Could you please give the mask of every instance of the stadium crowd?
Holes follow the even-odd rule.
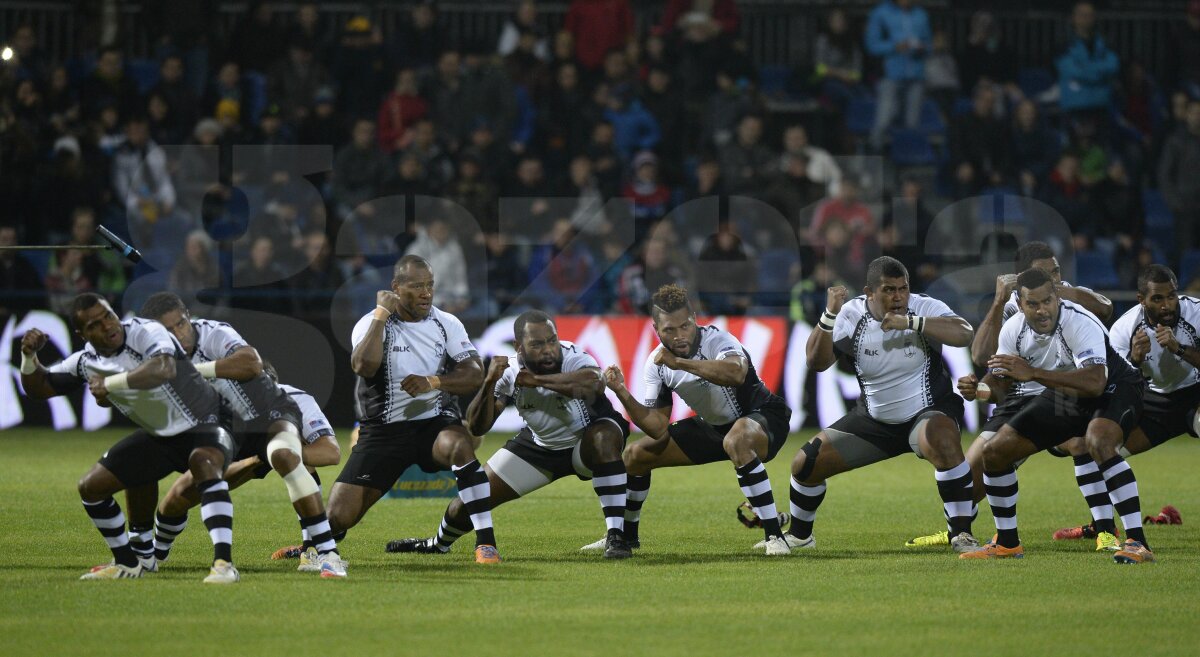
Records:
[[[1096,7],[1081,1],[1065,16],[1071,37],[1041,79],[1021,69],[995,15],[977,11],[965,43],[951,43],[936,13],[913,0],[884,0],[861,21],[841,9],[829,9],[806,66],[789,67],[782,83],[750,59],[736,0],[668,0],[659,23],[639,32],[630,0],[573,0],[564,16],[543,16],[533,0],[518,1],[499,32],[486,39],[465,39],[447,29],[434,2],[413,2],[408,22],[387,36],[369,13],[335,22],[312,1],[282,16],[268,3],[254,1],[228,34],[217,28],[216,2],[148,3],[144,17],[156,38],[153,60],[135,60],[105,28],[69,62],[44,53],[30,24],[5,35],[13,51],[0,68],[0,244],[91,244],[96,224],[108,225],[144,251],[150,266],[134,269],[108,252],[0,253],[4,310],[64,309],[79,292],[98,291],[119,305],[130,280],[158,269],[179,292],[210,291],[208,301],[316,317],[329,315],[334,292],[347,285],[365,292],[339,301],[369,308],[387,267],[403,252],[425,256],[439,273],[437,306],[467,318],[484,320],[533,306],[554,312],[644,312],[651,291],[671,282],[699,289],[701,306],[710,313],[788,312],[797,320],[819,316],[828,286],[859,286],[866,264],[882,253],[906,263],[918,292],[944,273],[980,259],[936,255],[925,243],[980,239],[978,216],[934,223],[935,210],[965,199],[1013,195],[1040,200],[1065,220],[1070,235],[1055,248],[1075,251],[1082,285],[1131,288],[1141,265],[1164,261],[1180,271],[1183,289],[1194,289],[1200,186],[1189,174],[1200,156],[1200,2],[1190,2],[1176,32],[1172,70],[1154,71],[1119,56],[1096,31]],[[820,122],[771,111],[779,98],[813,100]]]

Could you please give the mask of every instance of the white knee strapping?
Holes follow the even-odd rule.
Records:
[[[293,452],[301,462],[296,468],[282,477],[287,488],[292,502],[295,502],[320,491],[319,487],[302,463],[302,447],[299,435],[290,430],[278,433],[269,442],[267,446],[268,461],[272,460],[274,453],[280,450],[285,450]]]

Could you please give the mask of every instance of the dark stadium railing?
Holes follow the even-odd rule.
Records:
[[[1020,66],[1050,68],[1067,35],[1069,2],[1012,2],[1001,3],[922,0],[936,26],[947,30],[952,44],[964,44],[973,11],[987,6],[998,17],[1006,45],[1016,51]],[[813,41],[829,9],[839,5],[860,22],[877,2],[860,0],[836,2],[829,0],[738,0],[743,19],[742,33],[755,63],[800,66],[808,61]],[[1100,10],[1099,31],[1125,62],[1136,58],[1153,71],[1164,71],[1168,60],[1171,28],[1182,19],[1185,3],[1180,0],[1117,0]],[[7,38],[20,23],[34,25],[41,45],[51,57],[61,61],[77,54],[83,33],[73,2],[0,1],[0,36]],[[514,3],[483,1],[439,2],[439,11],[450,33],[460,39],[497,36]],[[357,14],[368,14],[390,37],[406,17],[411,3],[383,4],[372,2],[321,2],[321,11],[336,25]],[[150,57],[154,50],[142,16],[140,3],[122,3],[119,34],[131,57]],[[228,2],[219,4],[221,30],[227,37],[244,15],[246,2]],[[633,2],[642,34],[659,20],[664,2]],[[566,12],[569,2],[538,3],[545,29],[557,28]],[[289,20],[297,2],[269,3],[284,20]]]

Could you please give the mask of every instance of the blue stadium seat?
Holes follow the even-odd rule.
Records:
[[[159,63],[153,60],[143,59],[130,60],[126,66],[126,70],[137,87],[140,94],[146,95],[154,85],[158,83],[160,76],[160,67]]]
[[[891,147],[891,157],[896,166],[932,166],[937,164],[939,158],[925,133],[918,130],[894,129],[891,134],[892,138]]]
[[[762,66],[759,70],[759,86],[761,92],[770,96],[783,97],[791,95],[789,82],[792,74],[792,68],[786,65],[769,64]]]
[[[1049,89],[1056,83],[1056,79],[1053,73],[1049,69],[1037,67],[1021,69],[1017,75],[1017,83],[1026,97],[1033,98]]]
[[[940,109],[936,102],[927,98],[922,105],[920,115],[918,129],[928,135],[943,135],[946,131],[946,125],[941,113]]]
[[[1189,249],[1182,255],[1178,278],[1181,287],[1187,287],[1188,282],[1200,272],[1200,250],[1196,249]]]
[[[1156,248],[1170,252],[1174,252],[1175,237],[1174,224],[1158,225],[1151,224],[1147,221],[1146,232],[1146,236]]]
[[[953,108],[953,116],[960,116],[970,113],[973,109],[973,99],[967,96],[963,96],[956,99]]]
[[[244,75],[249,91],[249,96],[246,106],[252,124],[257,125],[260,118],[267,105],[267,81],[265,75],[254,71],[247,71]]]
[[[979,194],[978,218],[981,223],[1012,225],[1025,222],[1027,218],[1024,205],[1020,199],[1021,194],[1018,190],[1008,187],[992,187],[982,190]]]
[[[1076,274],[1081,285],[1097,289],[1111,289],[1119,287],[1120,281],[1110,256],[1102,252],[1085,252],[1075,254]]]
[[[1143,193],[1143,203],[1145,214],[1145,218],[1147,226],[1168,226],[1173,225],[1174,220],[1170,210],[1166,203],[1165,199],[1159,191],[1150,189],[1146,189]]]
[[[865,135],[870,133],[874,123],[876,108],[876,100],[869,98],[856,98],[851,100],[847,107],[846,114],[846,127],[852,133],[858,135]]]
[[[40,279],[44,281],[49,271],[53,252],[48,250],[32,250],[19,252],[37,271]]]
[[[757,305],[782,307],[789,305],[791,284],[790,273],[793,266],[801,260],[795,248],[779,248],[769,250],[762,253],[759,258],[758,269],[758,291],[756,301]]]

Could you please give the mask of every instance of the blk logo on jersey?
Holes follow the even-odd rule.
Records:
[[[410,345],[394,345],[392,351],[395,353],[411,353],[411,349]]]
[[[879,350],[875,349],[874,350],[870,349],[864,349],[864,355],[869,356],[878,356],[879,354]]]

